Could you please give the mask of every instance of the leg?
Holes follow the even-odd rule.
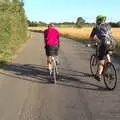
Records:
[[[98,55],[99,59],[99,62],[96,75],[95,76],[95,80],[96,78],[99,82],[100,81],[103,70],[104,65],[105,61],[104,57],[105,58],[104,56],[106,56],[105,53],[105,46],[103,44],[101,47],[100,45],[99,52],[99,57]]]
[[[111,64],[111,59],[109,54],[107,54],[106,57],[109,63],[110,62]]]
[[[106,60],[100,60],[98,66],[96,76],[95,74],[95,79],[99,81],[101,80],[101,76],[102,74],[105,61]]]
[[[53,52],[55,56],[57,66],[60,62],[59,61],[58,53],[59,49],[59,46],[57,45],[55,46],[54,47],[54,52]]]
[[[47,63],[49,71],[52,72],[52,57],[51,56],[47,56]]]
[[[106,46],[105,45],[101,45],[99,49],[99,61],[98,70],[97,74],[101,75],[102,74],[105,61],[106,51]]]
[[[52,73],[52,65],[51,62],[52,64],[51,59],[52,59],[51,54],[51,47],[50,46],[46,46],[46,51],[47,61],[47,65],[50,73]]]
[[[101,75],[102,74],[105,61],[106,60],[100,60],[99,63],[98,67],[98,71],[97,74]]]
[[[104,54],[102,55],[103,57],[101,57],[101,60],[99,61],[98,74],[100,74],[101,76],[102,72],[103,72],[103,67],[104,67],[105,59],[104,59],[106,57],[108,61],[109,62],[111,63],[111,58],[110,58],[110,55],[109,55],[107,50],[104,50],[104,51],[107,51],[107,52],[103,52]],[[103,56],[103,55],[105,55]],[[104,57],[104,56],[106,56]]]

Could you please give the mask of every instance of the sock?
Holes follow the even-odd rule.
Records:
[[[52,68],[49,68],[49,72],[52,72]]]

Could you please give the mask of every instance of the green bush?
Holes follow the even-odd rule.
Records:
[[[6,1],[8,2],[1,2],[0,0],[0,60],[4,60],[3,59],[7,60],[9,55],[13,54],[13,53],[20,44],[24,42],[27,38],[27,20],[25,16],[25,12],[22,5],[21,6],[20,2],[12,2]]]

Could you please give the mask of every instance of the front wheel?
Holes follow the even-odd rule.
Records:
[[[97,56],[94,54],[93,54],[90,59],[90,68],[92,75],[95,75],[97,73],[97,69],[98,65]]]
[[[107,63],[104,65],[103,76],[105,85],[108,90],[112,90],[115,89],[117,82],[117,73],[115,68],[113,64],[111,63]]]

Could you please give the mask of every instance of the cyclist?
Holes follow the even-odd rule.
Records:
[[[48,27],[44,32],[44,40],[46,53],[47,59],[47,64],[49,69],[50,75],[52,72],[51,57],[52,56],[58,56],[59,44],[60,44],[59,39],[59,35],[60,37],[58,30],[56,29],[54,24],[49,24]]]
[[[96,80],[100,81],[102,72],[103,70],[104,63],[105,61],[104,57],[107,57],[107,59],[110,63],[111,61],[109,54],[108,54],[110,50],[114,49],[115,45],[115,41],[112,35],[111,28],[109,24],[107,23],[106,22],[106,16],[102,15],[98,15],[96,18],[96,25],[93,29],[90,35],[90,40],[95,40],[94,38],[95,34],[100,42],[99,53],[98,57],[99,61],[97,73],[96,72],[95,79],[98,79]]]

